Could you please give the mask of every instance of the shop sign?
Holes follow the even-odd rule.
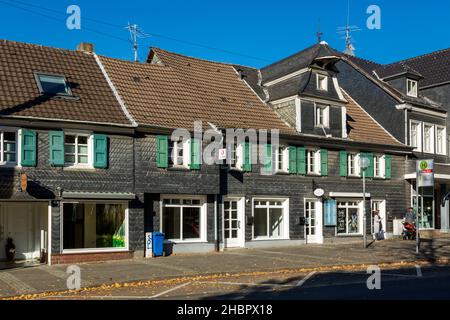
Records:
[[[152,232],[147,232],[145,235],[145,241],[146,245],[145,256],[147,258],[149,258],[153,256],[153,251]]]
[[[417,160],[416,165],[417,183],[418,187],[433,187],[434,185],[434,160]]]

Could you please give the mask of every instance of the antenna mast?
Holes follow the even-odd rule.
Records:
[[[151,36],[147,34],[143,31],[143,30],[139,28],[137,24],[130,24],[130,22],[126,28],[127,29],[128,29],[130,33],[130,43],[132,43],[134,54],[134,61],[138,63],[138,38],[147,38]]]
[[[321,43],[322,39],[323,32],[321,32],[320,25],[320,19],[318,19],[318,28],[316,34],[318,42],[319,43]]]
[[[348,0],[347,13],[347,22],[345,27],[339,27],[337,33],[339,34],[343,34],[345,39],[346,47],[344,53],[349,54],[347,55],[355,56],[355,47],[354,47],[352,38],[351,33],[356,31],[360,31],[362,30],[358,27],[354,25],[350,25],[350,0]]]

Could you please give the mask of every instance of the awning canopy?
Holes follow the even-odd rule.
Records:
[[[126,200],[131,200],[135,199],[135,194],[133,193],[108,192],[87,192],[67,191],[63,191],[62,194],[62,198],[73,199],[103,199]]]

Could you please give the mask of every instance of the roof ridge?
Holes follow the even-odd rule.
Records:
[[[127,63],[132,65],[142,67],[140,66],[151,68],[159,68],[172,69],[173,71],[173,68],[169,66],[160,65],[147,63],[137,62],[130,60],[122,59],[108,56],[104,55],[96,54],[98,57],[116,61],[119,62]]]
[[[425,57],[428,56],[436,54],[445,52],[446,51],[450,51],[450,46],[449,48],[441,49],[423,54],[413,57],[412,57],[387,64],[385,66],[395,65],[395,64],[408,62],[409,61],[420,59]]]
[[[61,48],[45,45],[38,44],[26,42],[22,42],[13,40],[4,39],[0,39],[0,43],[16,44],[21,45],[30,46],[39,48],[43,48],[60,51],[67,52],[71,52],[75,53],[86,54],[86,52],[81,51],[74,49]]]
[[[233,67],[237,65],[239,65],[237,64],[236,64],[225,62],[216,61],[202,58],[199,58],[171,51],[157,47],[151,47],[150,50],[160,51],[186,58],[199,61],[204,62],[219,64]],[[239,66],[256,69],[256,68],[251,67],[239,64],[240,65]]]
[[[375,61],[367,59],[368,58],[364,58],[356,56],[352,56],[342,52],[339,52],[343,55],[347,57],[358,59],[363,61],[366,62],[370,63],[375,64],[381,67],[385,65]]]
[[[268,68],[276,64],[280,63],[289,59],[299,54],[315,47],[321,44],[314,44],[302,50],[296,52],[280,60],[274,62],[268,65],[261,68],[259,68],[259,70],[263,70]]]

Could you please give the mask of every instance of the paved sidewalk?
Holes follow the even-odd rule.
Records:
[[[232,250],[216,253],[181,255],[146,259],[140,258],[136,259],[108,262],[78,264],[81,269],[82,287],[88,287],[136,281],[189,277],[201,275],[261,272],[268,272],[280,270],[354,265],[425,261],[432,263],[436,261],[444,262],[450,260],[450,237],[446,235],[423,241],[420,254],[415,255],[415,241],[387,240],[373,243],[366,249],[362,248],[362,243],[314,245],[305,245],[279,248],[247,249]],[[66,273],[67,265],[57,265],[52,267],[44,266],[4,270],[0,272],[0,297],[4,297],[43,292],[67,290],[66,281],[69,275]]]

